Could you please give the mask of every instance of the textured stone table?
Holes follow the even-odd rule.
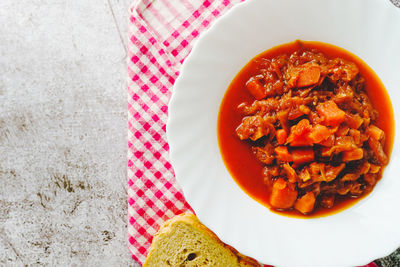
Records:
[[[0,266],[132,266],[133,262],[126,246],[126,126],[126,93],[125,86],[126,28],[129,0],[0,0],[0,220]]]
[[[0,266],[134,266],[126,246],[126,126],[126,101],[125,76],[127,9],[132,0],[0,0],[0,258]]]

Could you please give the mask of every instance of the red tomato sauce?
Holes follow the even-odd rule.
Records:
[[[294,210],[274,210],[269,203],[270,191],[263,181],[263,177],[262,172],[264,165],[255,158],[251,148],[250,141],[239,139],[235,130],[241,122],[244,116],[237,111],[238,105],[244,102],[252,103],[255,99],[246,88],[246,82],[260,71],[262,58],[270,59],[282,54],[290,54],[300,49],[316,49],[321,52],[329,59],[339,57],[352,62],[356,63],[361,75],[366,80],[366,91],[371,101],[374,108],[379,112],[379,116],[376,122],[377,126],[385,132],[386,136],[386,140],[384,148],[384,152],[390,157],[394,138],[394,115],[391,102],[384,86],[373,70],[357,56],[341,48],[329,44],[312,41],[293,42],[274,47],[258,55],[249,61],[239,72],[228,87],[224,96],[219,110],[217,130],[219,146],[225,165],[235,182],[251,197],[274,212],[282,215],[294,217],[309,218],[321,217],[333,214],[341,211],[350,207],[369,194],[369,192],[367,192],[357,198],[341,197],[336,198],[334,207],[328,209],[318,208],[312,214],[304,215]]]

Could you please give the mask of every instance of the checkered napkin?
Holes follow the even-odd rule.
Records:
[[[172,87],[179,73],[180,68],[200,33],[207,29],[214,20],[228,10],[234,5],[245,0],[136,0],[130,9],[129,33],[128,70],[129,77],[128,84],[128,117],[129,121],[128,142],[128,209],[129,221],[128,225],[129,241],[129,248],[132,254],[132,258],[142,264],[148,252],[153,236],[164,221],[179,213],[193,211],[184,198],[181,190],[176,182],[168,154],[169,148],[166,137],[166,124],[168,112],[168,104],[171,94]],[[377,267],[373,262],[367,267]]]
[[[128,69],[129,78],[128,85],[129,98],[128,103],[129,114],[128,151],[128,206],[129,222],[128,226],[129,240],[129,246],[133,259],[141,263],[145,260],[153,236],[164,221],[176,214],[192,211],[176,182],[168,154],[169,148],[166,137],[166,124],[168,112],[168,104],[171,94],[171,89],[178,75],[182,63],[189,53],[195,41],[201,32],[208,28],[212,22],[240,0],[142,0],[134,3],[130,10]]]

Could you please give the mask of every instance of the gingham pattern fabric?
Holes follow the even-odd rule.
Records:
[[[129,221],[128,225],[129,241],[129,246],[133,259],[142,264],[147,254],[153,236],[164,221],[176,214],[184,212],[192,212],[176,182],[168,154],[169,149],[166,137],[166,125],[169,101],[173,84],[179,73],[180,67],[201,32],[208,28],[212,22],[240,0],[146,0],[135,2],[130,9],[128,67],[129,78],[128,83],[128,111],[129,120],[128,145],[128,209]]]
[[[130,9],[129,26],[128,67],[128,129],[128,210],[129,220],[128,224],[129,246],[133,259],[142,264],[148,252],[153,236],[164,221],[182,212],[193,212],[184,198],[181,190],[176,182],[168,154],[169,148],[166,137],[166,124],[168,113],[168,105],[173,85],[179,73],[181,65],[201,32],[208,28],[213,21],[228,10],[234,5],[245,0],[136,0]],[[371,263],[367,267],[377,267],[376,263]]]

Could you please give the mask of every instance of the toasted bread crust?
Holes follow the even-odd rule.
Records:
[[[163,235],[171,231],[172,227],[176,224],[187,224],[208,236],[210,238],[216,243],[221,245],[232,257],[237,259],[239,266],[263,266],[255,260],[249,257],[245,256],[241,254],[236,250],[232,247],[224,243],[209,229],[201,223],[195,215],[187,213],[185,213],[173,217],[165,222],[160,228],[153,238],[153,241],[148,255],[146,260],[143,265],[143,267],[151,267],[148,262],[148,259],[150,259],[156,250],[159,249],[155,244],[157,243],[158,239],[162,238]]]

